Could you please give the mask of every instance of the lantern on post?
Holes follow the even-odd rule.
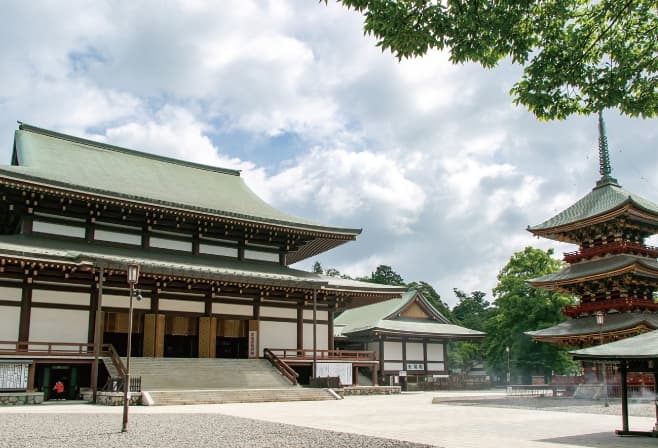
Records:
[[[140,266],[135,263],[130,263],[127,268],[127,282],[129,286],[129,309],[128,326],[127,355],[126,370],[124,378],[124,396],[123,411],[122,432],[127,432],[128,416],[128,411],[130,396],[130,372],[131,350],[132,339],[133,317],[133,298],[136,284],[138,283],[140,271]]]

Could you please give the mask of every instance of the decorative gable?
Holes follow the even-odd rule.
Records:
[[[415,300],[407,307],[400,312],[399,317],[419,319],[430,319],[431,317],[425,310],[424,308],[419,305]]]

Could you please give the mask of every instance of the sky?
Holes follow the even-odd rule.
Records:
[[[451,65],[446,53],[432,52],[421,58],[401,61],[376,47],[374,38],[363,35],[363,17],[333,2],[301,0],[242,0],[38,1],[7,0],[2,3],[3,24],[0,28],[0,163],[9,164],[16,121],[111,144],[205,164],[241,170],[245,181],[258,195],[285,212],[333,226],[364,229],[357,240],[293,266],[310,270],[315,261],[353,277],[370,275],[379,265],[390,265],[406,282],[424,281],[432,285],[449,305],[457,303],[452,289],[486,292],[489,301],[499,273],[513,254],[529,246],[555,250],[557,258],[577,248],[533,237],[525,228],[547,220],[589,192],[598,178],[597,117],[574,117],[563,121],[541,122],[523,107],[514,106],[508,92],[520,75],[520,67],[505,63],[489,70],[473,64]],[[605,114],[613,174],[625,189],[658,203],[658,120],[631,119],[606,110]]]

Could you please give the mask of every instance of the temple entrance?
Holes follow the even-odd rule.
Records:
[[[128,313],[104,312],[103,328],[104,328],[102,340],[104,344],[109,344],[113,345],[119,355],[123,357],[127,356],[128,332]],[[133,331],[131,341],[131,356],[141,356],[143,352],[143,316],[133,315]]]
[[[248,334],[249,320],[225,319],[218,319],[217,324],[216,351],[215,356],[218,358],[248,358]]]
[[[247,337],[242,338],[224,337],[218,337],[216,341],[216,358],[248,358],[248,341]]]
[[[191,358],[195,358],[199,356],[198,318],[190,316],[177,316],[167,315],[165,319],[164,352],[164,357]]]
[[[35,368],[35,388],[40,391],[44,392],[44,400],[58,399],[63,400],[76,400],[80,399],[80,391],[81,387],[89,387],[90,383],[91,366],[87,364],[37,364]],[[55,384],[59,381],[63,382],[64,390],[62,394],[58,394],[54,388]]]

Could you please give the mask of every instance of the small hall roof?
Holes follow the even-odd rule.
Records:
[[[453,324],[432,306],[423,295],[414,290],[409,290],[399,299],[394,299],[350,309],[339,315],[334,322],[334,333],[336,337],[348,337],[352,335],[367,334],[377,331],[383,333],[435,337],[447,337],[453,339],[479,339],[484,337],[485,333]],[[418,300],[429,313],[425,319],[400,317],[400,315],[414,300]]]

